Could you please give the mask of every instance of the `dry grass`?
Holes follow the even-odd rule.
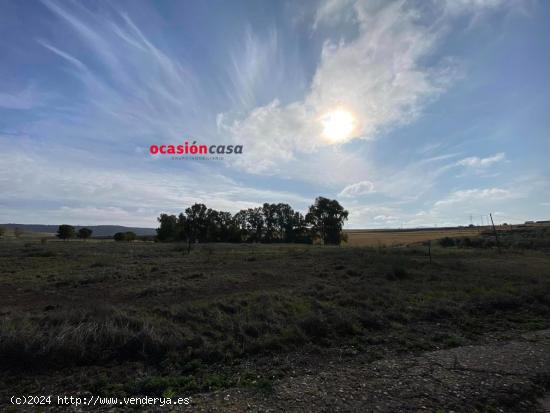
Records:
[[[349,230],[345,231],[348,238],[346,245],[351,246],[377,246],[381,245],[386,246],[405,245],[432,240],[440,239],[446,237],[452,237],[475,236],[480,234],[481,229],[475,228],[430,229],[422,230]]]
[[[426,248],[346,248],[312,245],[218,244],[196,245],[189,254],[185,244],[133,242],[75,242],[3,239],[0,243],[0,412],[11,394],[28,394],[33,387],[36,394],[87,391],[110,396],[185,394],[250,383],[259,388],[269,387],[269,379],[288,376],[297,364],[306,366],[312,356],[316,365],[330,360],[331,355],[357,354],[373,360],[389,353],[412,353],[481,342],[485,334],[507,334],[547,328],[550,317],[550,257],[541,250],[507,250],[500,254],[492,248],[443,247],[435,242],[432,263],[426,258]],[[433,236],[435,231],[398,232],[407,236],[417,233]],[[436,237],[452,233],[440,230]]]

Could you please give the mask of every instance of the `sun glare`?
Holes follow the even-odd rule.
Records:
[[[349,111],[342,109],[338,109],[328,113],[321,118],[321,121],[323,125],[323,136],[332,143],[339,143],[344,141],[350,137],[355,128],[355,120],[353,116]]]

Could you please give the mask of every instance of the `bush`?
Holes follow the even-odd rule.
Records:
[[[439,240],[439,244],[443,247],[452,247],[456,245],[455,240],[452,238],[448,237],[444,237],[444,238]]]
[[[77,234],[78,238],[82,239],[86,239],[90,237],[91,236],[93,231],[88,228],[80,228]]]
[[[322,320],[319,316],[310,316],[301,321],[299,324],[300,327],[308,337],[316,339],[323,338],[327,336],[329,332],[327,325],[327,323]]]
[[[69,225],[60,225],[57,232],[56,236],[61,239],[65,240],[71,238],[75,236],[75,229],[73,226]]]
[[[128,242],[136,240],[137,238],[136,234],[133,232],[117,232],[113,237],[114,240],[117,241],[126,241]]]

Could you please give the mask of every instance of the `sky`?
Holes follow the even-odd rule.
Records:
[[[34,1],[0,0],[0,222],[88,225],[107,224],[154,227],[159,213],[179,213],[195,202],[233,212],[267,202],[286,202],[304,213],[318,195],[336,199],[350,212],[346,228],[389,228],[486,224],[490,212],[497,223],[550,219],[550,24],[550,2],[531,0],[443,0],[395,1],[357,0],[297,1]],[[242,154],[227,154],[221,159],[179,159],[150,153],[150,145],[177,145],[186,142],[208,145],[243,145]]]

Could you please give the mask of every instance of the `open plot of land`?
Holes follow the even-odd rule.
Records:
[[[345,396],[336,397],[337,382],[349,375],[357,385],[378,382],[383,378],[366,374],[367,366],[377,366],[398,377],[390,365],[419,359],[424,353],[473,345],[490,346],[500,342],[517,342],[525,333],[550,328],[550,255],[545,251],[509,250],[499,255],[495,249],[445,248],[434,246],[432,264],[427,260],[425,248],[350,248],[297,245],[207,244],[197,246],[187,255],[185,245],[141,242],[50,242],[11,240],[0,242],[0,410],[25,411],[7,405],[10,394],[87,394],[111,396],[196,396],[195,409],[214,410],[219,392],[236,395],[235,412],[250,403],[258,408],[279,402],[282,411],[309,411],[308,403],[290,404],[291,399],[316,400],[329,411],[346,410]],[[533,412],[538,398],[548,385],[547,362],[536,355],[528,360],[542,360],[541,373],[517,378],[525,386],[513,385],[505,394],[506,382],[491,374],[496,392],[465,392],[462,400],[451,391],[468,382],[458,373],[449,373],[442,388],[398,386],[390,398],[396,403],[390,411],[407,411],[408,399],[424,400],[432,410]],[[429,380],[435,385],[445,372],[423,364],[415,370],[413,361],[405,370],[411,382]],[[325,383],[316,379],[311,386],[296,386],[295,379],[306,383],[318,373],[328,375]],[[357,389],[349,386],[342,390],[357,398]],[[364,403],[385,404],[378,397]],[[537,346],[524,351],[541,351]]]
[[[350,246],[384,246],[407,245],[431,240],[435,240],[447,237],[457,237],[478,236],[483,229],[477,228],[461,228],[439,229],[400,230],[349,230],[345,231],[348,238],[346,244]]]

